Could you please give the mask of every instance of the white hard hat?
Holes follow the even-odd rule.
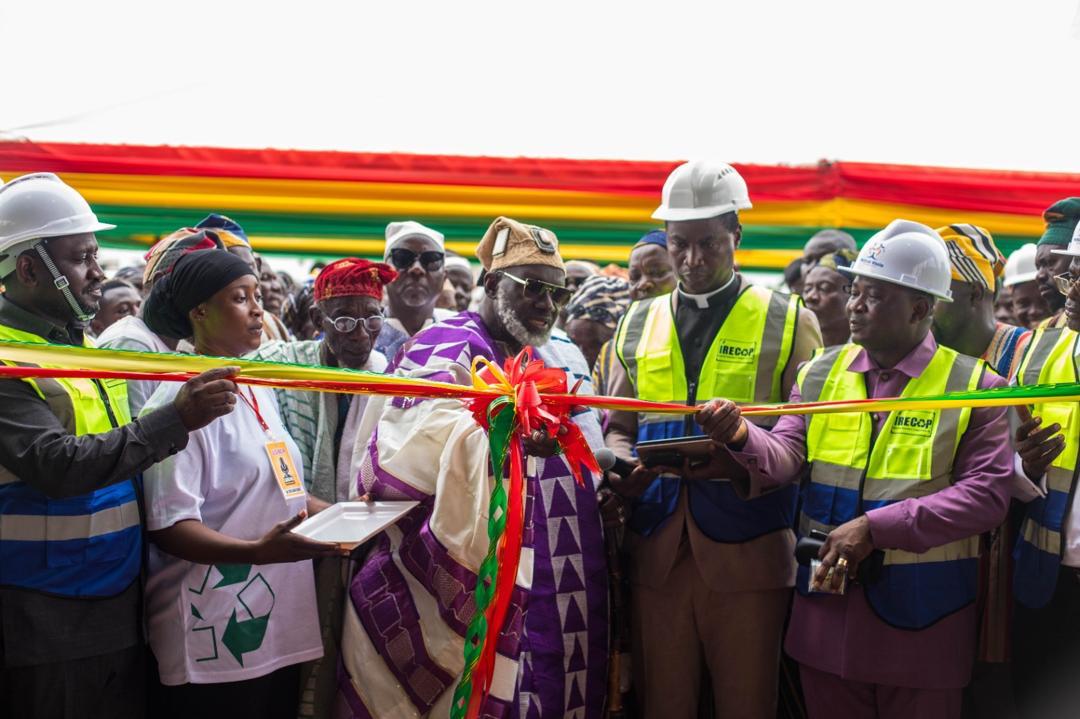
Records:
[[[752,207],[745,181],[733,167],[725,163],[699,160],[685,163],[674,169],[665,182],[662,193],[662,204],[652,213],[652,218],[665,221],[679,221],[707,219],[731,212]]]
[[[1052,254],[1060,255],[1064,255],[1072,257],[1080,257],[1080,234],[1076,231],[1080,228],[1080,224],[1079,222],[1076,229],[1074,229],[1070,242],[1066,249],[1062,250],[1055,249],[1051,250]]]
[[[402,240],[412,237],[420,237],[430,239],[442,250],[445,246],[445,238],[444,234],[420,223],[411,221],[393,222],[388,224],[385,231],[386,243],[384,251],[384,260],[389,257],[391,249]]]
[[[1037,247],[1035,243],[1027,243],[1009,255],[1005,268],[1003,285],[1007,287],[1036,280],[1037,272],[1035,262]]]
[[[86,201],[78,192],[52,173],[35,173],[18,177],[0,187],[0,277],[5,277],[13,271],[18,255],[42,239],[114,229],[115,225],[100,222]]]
[[[841,272],[880,280],[928,293],[946,302],[951,302],[951,267],[944,241],[936,231],[925,225],[911,221],[897,219],[869,239],[850,267],[837,268]]]

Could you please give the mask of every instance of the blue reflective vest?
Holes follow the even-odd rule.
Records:
[[[125,590],[139,575],[142,556],[142,536],[135,480],[120,482],[82,496],[54,500],[24,482],[6,468],[0,466],[0,585],[40,591],[73,598],[114,596]],[[130,421],[125,382],[82,379],[24,379],[46,403],[70,433],[76,435],[103,433]],[[0,325],[0,339],[37,343],[46,343],[40,336]]]
[[[954,456],[970,421],[970,408],[935,410],[897,410],[890,412],[875,437],[869,413],[859,412],[810,415],[807,421],[806,447],[810,478],[799,520],[801,537],[816,529],[826,533],[870,510],[941,491],[952,485]],[[919,553],[885,550],[881,575],[865,587],[866,599],[877,615],[890,625],[907,629],[922,629],[971,604],[976,597],[980,538],[977,534]],[[827,348],[802,367],[797,380],[802,398],[808,402],[865,399],[867,395],[863,374],[847,370],[863,348],[852,344]],[[944,394],[976,389],[987,367],[984,362],[939,345],[925,370],[905,385],[901,397]],[[809,569],[800,565],[796,587],[804,596],[821,597],[808,594]]]

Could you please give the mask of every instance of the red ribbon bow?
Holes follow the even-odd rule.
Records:
[[[497,567],[494,595],[485,611],[488,629],[475,667],[466,666],[464,674],[472,681],[467,717],[476,717],[489,691],[495,663],[495,647],[503,629],[516,580],[521,551],[525,486],[523,441],[537,431],[542,431],[555,441],[579,486],[586,487],[582,466],[598,474],[600,469],[580,429],[570,418],[575,407],[573,399],[582,381],[567,392],[567,375],[563,369],[546,367],[542,360],[534,359],[531,348],[526,347],[515,357],[506,360],[502,369],[483,358],[475,358],[472,370],[474,388],[500,388],[504,393],[497,397],[482,397],[470,400],[468,404],[476,421],[488,432],[492,447],[504,447],[509,464],[509,489],[506,501],[506,522],[504,532],[497,539]],[[507,438],[492,437],[494,418],[512,407],[514,414]],[[496,457],[493,450],[492,465],[496,473],[503,472],[502,457]]]

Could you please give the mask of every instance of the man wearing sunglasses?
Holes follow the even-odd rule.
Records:
[[[1044,211],[1043,216],[1046,226],[1043,234],[1037,244],[1035,262],[1037,272],[1036,279],[1040,293],[1053,314],[1039,322],[1038,327],[1065,327],[1064,298],[1056,286],[1055,277],[1067,272],[1070,262],[1068,256],[1064,254],[1074,230],[1080,218],[1080,197],[1069,197],[1056,202]]]
[[[710,671],[716,716],[774,717],[781,635],[795,574],[793,525],[796,493],[794,487],[746,502],[736,496],[728,480],[737,469],[729,463],[694,470],[706,479],[688,478],[689,464],[662,474],[640,465],[617,490],[635,501],[625,541],[630,554],[635,619],[633,629],[635,685],[645,717],[696,718],[703,672]],[[817,321],[797,298],[751,285],[735,272],[734,255],[742,235],[737,211],[751,207],[746,184],[735,169],[723,163],[691,162],[676,168],[665,183],[662,204],[652,217],[665,221],[668,253],[679,282],[676,291],[632,303],[617,329],[614,344],[620,362],[612,363],[607,389],[613,395],[694,405],[719,396],[741,402],[780,402],[794,381],[796,368],[822,343]],[[636,442],[703,434],[690,415],[686,419],[627,412],[610,413],[607,445],[626,461],[633,461]]]
[[[360,464],[359,482],[373,499],[417,499],[421,505],[383,538],[366,558],[352,583],[342,644],[342,696],[356,715],[385,717],[446,716],[463,667],[464,638],[480,565],[488,549],[488,506],[492,485],[488,438],[461,401],[446,399],[372,399],[367,414],[370,420],[381,404],[380,420],[360,435],[372,437],[367,460]],[[564,457],[555,453],[555,440],[539,432],[527,441],[524,544],[507,621],[499,639],[491,695],[480,709],[482,716],[603,717],[607,673],[607,578],[602,531],[594,486],[578,486]],[[548,230],[499,217],[488,230],[475,252],[486,270],[479,312],[463,312],[418,332],[394,361],[394,374],[472,386],[471,367],[480,357],[499,366],[527,346],[550,367],[564,368],[571,384],[581,381],[580,393],[592,392],[588,367],[580,351],[554,326],[559,309],[571,299],[556,237]],[[583,410],[572,417],[594,449],[603,445],[596,413]]]
[[[384,261],[397,271],[397,279],[386,287],[386,320],[384,330],[375,348],[391,360],[407,339],[426,327],[454,313],[435,307],[446,280],[444,237],[442,233],[414,221],[392,222],[387,225]]]

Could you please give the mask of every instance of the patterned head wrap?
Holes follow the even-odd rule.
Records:
[[[858,255],[857,251],[847,249],[843,249],[823,256],[817,261],[814,266],[823,266],[838,272],[840,267],[848,268]]]
[[[951,276],[953,280],[971,284],[978,284],[991,291],[995,289],[997,280],[1004,272],[1005,258],[995,244],[989,232],[981,227],[968,224],[953,224],[936,230],[945,242],[951,265]]]
[[[316,303],[336,297],[366,296],[381,300],[383,295],[383,288],[397,277],[397,272],[388,265],[358,258],[344,258],[330,263],[322,269],[315,281],[314,288],[314,299]]]
[[[653,230],[641,237],[635,244],[632,249],[648,245],[656,245],[666,250],[667,248],[667,236],[665,230]]]
[[[223,249],[223,244],[214,232],[189,228],[181,228],[155,243],[144,257],[146,263],[143,269],[143,283],[145,287],[149,286],[158,272],[169,274],[181,256],[194,251],[208,249]]]
[[[215,213],[211,213],[197,224],[195,228],[212,230],[218,237],[226,249],[236,246],[250,246],[250,241],[244,229],[237,223],[227,216]]]
[[[621,278],[596,275],[588,278],[584,281],[567,306],[566,311],[567,321],[578,319],[590,319],[600,323],[609,328],[614,329],[630,303],[629,284]]]
[[[171,273],[160,279],[153,286],[142,308],[143,320],[152,331],[161,336],[174,339],[184,339],[192,336],[193,330],[189,315],[190,311],[241,277],[254,274],[250,267],[238,257],[222,249],[210,249],[182,254],[175,264]]]

